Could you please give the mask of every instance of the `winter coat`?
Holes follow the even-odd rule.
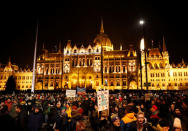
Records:
[[[29,131],[39,131],[42,125],[43,121],[43,117],[42,113],[38,112],[39,113],[31,113],[28,118],[28,127]]]
[[[15,130],[22,131],[26,131],[27,129],[27,117],[28,119],[27,112],[24,110],[19,113],[18,114],[16,118],[15,119]]]
[[[154,131],[154,130],[149,124],[145,123],[144,125],[143,123],[143,127],[142,131]],[[130,129],[130,131],[137,131],[137,123],[136,122],[132,122]]]
[[[0,114],[0,126],[1,124],[0,129],[2,130],[9,131],[13,131],[14,129],[14,121],[12,117],[7,113],[2,113],[4,114]]]
[[[56,124],[56,129],[60,131],[67,131],[68,130],[67,125],[68,127],[67,123],[68,125],[68,117],[66,113],[62,114],[58,119],[57,117]]]
[[[103,120],[98,120],[97,123],[97,129],[98,127],[97,131],[110,131],[111,125],[110,121],[105,119]]]
[[[135,116],[134,117],[134,113],[127,113],[122,119],[120,123],[121,129],[123,131],[129,131],[130,127],[131,127],[131,123],[137,120]]]

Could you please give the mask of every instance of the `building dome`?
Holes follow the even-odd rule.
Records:
[[[101,26],[100,33],[95,37],[94,42],[97,46],[98,44],[101,45],[102,43],[102,46],[105,51],[109,51],[113,50],[113,46],[110,39],[109,39],[108,35],[104,33],[103,22],[101,19]]]

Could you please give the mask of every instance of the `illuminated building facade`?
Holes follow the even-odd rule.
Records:
[[[26,90],[31,89],[32,81],[32,71],[31,71],[28,69],[23,69],[25,70],[19,69],[20,68],[16,65],[12,64],[10,60],[9,60],[8,64],[4,66],[2,64],[0,67],[0,91],[3,90],[5,90],[7,81],[10,76],[13,76],[15,80],[16,84],[16,89],[19,90]]]
[[[75,89],[78,87],[90,89],[107,89],[111,90],[118,89],[141,89],[141,83],[140,60],[139,51],[131,45],[129,49],[124,50],[121,45],[120,50],[114,50],[113,44],[107,34],[104,33],[103,23],[101,20],[101,26],[100,33],[94,38],[93,42],[89,43],[85,43],[80,45],[76,43],[71,42],[71,40],[68,40],[65,47],[62,50],[60,42],[58,52],[50,52],[43,47],[41,55],[38,56],[36,63],[36,69],[35,90],[52,90]],[[148,90],[177,90],[188,89],[188,65],[186,65],[184,61],[176,66],[169,63],[169,55],[163,38],[163,48],[151,48],[147,50],[146,57],[148,63],[147,66],[148,84],[149,82]],[[32,72],[29,70],[20,70],[17,65],[12,65],[10,60],[7,65],[3,67],[2,65],[0,68],[0,90],[4,90],[7,81],[9,76],[13,75],[16,81],[16,88],[20,90],[26,90],[31,89],[32,81]],[[142,84],[143,89],[146,89],[145,82],[146,84],[145,58],[145,54],[142,50],[141,54],[142,72]]]
[[[150,84],[149,88],[147,89],[154,90],[181,90],[188,89],[188,64],[187,66],[183,60],[182,61],[182,62],[177,65],[171,64],[169,62],[169,56],[166,46],[164,38],[163,39],[163,46],[161,51],[159,48],[154,48],[148,49],[148,52],[146,53],[147,57],[146,58],[148,63],[147,67],[148,71],[148,81]],[[145,65],[145,53],[142,52],[142,67],[143,71],[142,72],[143,83],[143,88],[146,89],[146,86],[144,86],[144,83],[146,83]]]
[[[42,55],[40,55],[37,61],[36,86],[37,87],[34,89],[41,90],[67,89],[66,88],[76,89],[76,87],[80,87],[90,89],[97,89],[95,90],[102,89],[126,89],[130,88],[133,89],[137,89],[138,85],[138,70],[137,55],[136,51],[132,48],[128,50],[114,50],[111,41],[108,36],[104,33],[103,22],[101,22],[101,26],[100,33],[96,37],[92,43],[87,43],[87,46],[82,45],[78,47],[76,44],[72,46],[70,39],[62,52],[61,50],[61,43],[59,46],[59,51],[55,53],[48,53],[48,50],[44,49]]]

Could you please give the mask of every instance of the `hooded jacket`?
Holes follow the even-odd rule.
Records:
[[[121,129],[123,131],[128,131],[130,129],[131,123],[137,120],[135,116],[134,117],[134,113],[127,113],[122,119],[120,123]]]

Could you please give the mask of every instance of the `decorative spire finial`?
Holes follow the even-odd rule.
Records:
[[[100,33],[103,34],[104,33],[103,20],[101,16],[101,26]]]
[[[61,48],[61,41],[59,41],[59,49],[58,51],[60,54],[62,49]]]
[[[164,35],[163,37],[163,52],[167,51],[165,41]]]

